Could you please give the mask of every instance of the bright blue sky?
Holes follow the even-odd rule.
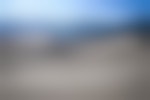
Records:
[[[18,21],[19,20],[24,21],[28,23],[31,25],[30,23],[38,21],[44,22],[53,21],[63,25],[67,23],[67,22],[85,19],[89,19],[93,21],[98,21],[114,25],[118,25],[123,23],[123,24],[127,22],[127,23],[139,16],[138,14],[142,12],[143,13],[145,12],[150,14],[150,6],[148,7],[150,4],[150,0],[0,0],[0,20],[6,19],[6,20],[10,19]],[[144,3],[144,1],[149,1],[149,3]]]
[[[93,20],[108,22],[119,22],[128,21],[133,18],[136,17],[142,7],[142,6],[139,5],[142,4],[144,0],[0,0],[0,17],[9,18],[20,20],[29,20],[27,21],[34,20],[50,20],[55,21],[66,22],[72,20],[78,19],[79,18],[84,19],[89,18]]]

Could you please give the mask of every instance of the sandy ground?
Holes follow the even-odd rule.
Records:
[[[143,65],[141,69],[141,59],[143,59],[142,53],[140,49],[139,43],[138,43],[136,38],[131,37],[127,36],[122,36],[124,37],[119,37],[96,41],[89,42],[71,47],[70,51],[67,49],[63,51],[59,54],[59,52],[55,52],[55,54],[48,53],[44,53],[38,48],[34,49],[31,45],[32,50],[14,50],[13,56],[10,60],[9,66],[5,70],[6,74],[5,75],[5,79],[3,82],[2,93],[5,98],[12,100],[136,100],[140,99],[139,94],[143,94],[140,87],[143,87],[143,77],[146,81],[148,79],[144,76],[140,76],[145,72]],[[148,82],[145,86],[148,87]]]

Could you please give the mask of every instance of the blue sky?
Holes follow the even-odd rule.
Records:
[[[95,20],[99,20],[109,22],[118,22],[127,21],[137,16],[137,13],[139,13],[140,6],[139,6],[143,0],[142,1],[140,0],[0,0],[0,9],[1,7],[0,13],[0,17],[11,18],[23,20],[50,20],[64,22],[80,18],[89,18]]]
[[[79,21],[88,19],[92,21],[101,22],[103,22],[109,25],[118,26],[121,24],[127,23],[132,21],[136,19],[140,14],[141,13],[145,13],[150,15],[150,4],[150,0],[0,0],[0,20],[4,20],[4,19],[8,21],[10,20],[15,22],[16,21],[23,21],[28,24],[26,25],[28,26],[33,25],[30,23],[43,22],[53,22],[58,24],[64,26],[68,23],[72,22],[79,20]],[[149,1],[149,3],[144,3],[144,1]],[[14,23],[13,26],[15,26]]]

